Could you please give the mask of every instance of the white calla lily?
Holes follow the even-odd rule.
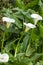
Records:
[[[0,55],[0,62],[8,62],[9,58],[9,55],[5,53],[1,54]]]
[[[31,14],[31,18],[35,19],[34,20],[34,24],[36,25],[39,20],[42,20],[42,17],[38,14]]]
[[[36,26],[31,23],[24,23],[25,26],[29,28],[36,28]]]
[[[16,21],[14,19],[6,17],[3,17],[2,20],[4,22],[9,22],[14,23]]]
[[[7,23],[6,27],[7,26],[8,29],[10,27],[11,23],[14,23],[16,21],[13,19],[8,17],[4,17],[3,16],[2,21]]]
[[[36,26],[31,23],[24,23],[24,24],[26,27],[25,31],[26,33],[29,29],[33,28],[36,28]]]

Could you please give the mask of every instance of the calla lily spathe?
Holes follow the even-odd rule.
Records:
[[[9,55],[6,53],[1,54],[0,52],[0,62],[8,62],[9,60]]]
[[[25,26],[29,28],[36,28],[36,26],[31,23],[24,23]]]
[[[14,19],[7,17],[3,17],[2,20],[3,22],[7,22],[14,23],[16,21]]]
[[[2,20],[3,22],[7,22],[6,23],[7,28],[9,28],[11,24],[12,23],[16,22],[14,21],[16,20],[8,17],[3,17]]]
[[[34,24],[36,25],[39,20],[42,20],[42,17],[38,14],[31,14],[31,18],[35,19],[34,20]]]

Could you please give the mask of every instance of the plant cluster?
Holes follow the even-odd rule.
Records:
[[[0,3],[0,65],[43,65],[43,1],[41,0],[1,0]]]

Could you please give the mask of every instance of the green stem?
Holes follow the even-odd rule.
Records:
[[[15,55],[14,56],[16,57],[18,47],[22,38],[23,38],[24,34],[25,33],[23,33],[19,40],[15,50]]]
[[[7,32],[7,28],[5,28],[5,30],[2,37],[3,37],[2,40],[1,52],[3,49],[3,48],[5,37],[5,33]]]
[[[5,32],[4,31],[2,42],[1,51],[2,51],[4,43],[5,36]]]
[[[42,54],[43,52],[43,43],[42,45]],[[43,60],[43,54],[42,56],[42,62]]]

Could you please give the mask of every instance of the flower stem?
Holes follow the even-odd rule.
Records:
[[[2,42],[1,50],[2,52],[4,41],[5,37],[5,33],[4,31]]]
[[[42,54],[43,52],[43,43],[42,45]],[[42,56],[42,62],[43,60],[43,54]]]

